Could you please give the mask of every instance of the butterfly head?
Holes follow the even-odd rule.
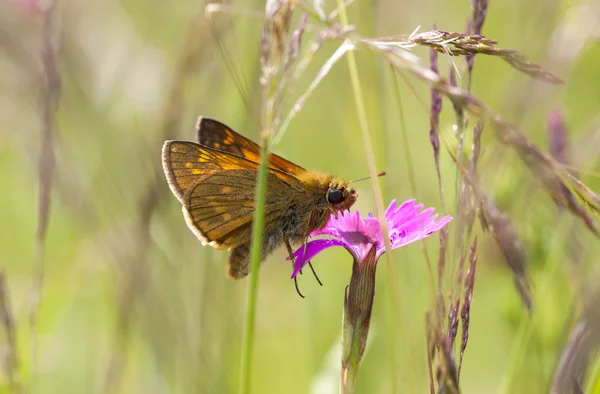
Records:
[[[331,209],[335,211],[339,211],[348,210],[355,202],[358,196],[358,195],[354,188],[349,187],[349,182],[336,179],[334,179],[330,182],[326,197],[328,203]]]

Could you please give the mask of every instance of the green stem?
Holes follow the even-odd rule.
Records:
[[[344,301],[344,315],[342,329],[342,359],[340,389],[342,394],[353,394],[356,387],[356,379],[360,362],[366,348],[372,309],[375,293],[376,261],[376,247],[373,245],[362,261],[354,260],[351,280]]]
[[[349,365],[347,369],[342,369],[341,374],[341,385],[340,392],[343,394],[354,394],[356,386],[356,381],[358,370],[358,361]]]
[[[256,308],[258,293],[258,284],[259,278],[260,262],[262,255],[262,241],[267,182],[268,141],[265,137],[262,142],[261,155],[261,161],[258,174],[254,215],[253,219],[250,269],[247,305],[247,313],[243,340],[241,370],[241,376],[239,390],[239,394],[246,394],[250,392],[252,358],[254,343],[254,339]]]

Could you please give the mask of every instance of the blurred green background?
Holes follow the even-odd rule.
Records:
[[[61,42],[57,61],[62,83],[53,149],[56,159],[50,218],[43,250],[36,243],[39,186],[38,163],[42,146],[44,80],[40,52],[44,37],[43,2],[9,0],[0,3],[0,267],[5,273],[7,300],[15,327],[17,367],[11,369],[9,336],[3,328],[1,392],[10,392],[20,385],[30,393],[229,393],[237,390],[248,280],[237,282],[225,277],[227,254],[200,245],[183,220],[179,203],[171,194],[161,171],[160,152],[165,138],[194,140],[197,115],[214,117],[254,140],[258,140],[259,76],[258,48],[264,4],[258,1],[230,3],[232,10],[255,10],[251,13],[215,13],[212,28],[205,16],[203,1],[61,1],[54,16],[54,42]],[[469,338],[460,383],[464,393],[546,393],[572,327],[581,317],[583,300],[599,279],[599,242],[581,224],[557,209],[516,156],[485,130],[480,171],[483,186],[511,218],[526,247],[533,288],[534,317],[529,317],[513,286],[512,276],[492,238],[476,226],[479,237],[479,256]],[[551,109],[562,109],[570,134],[570,159],[588,185],[598,192],[600,137],[600,55],[597,1],[538,0],[529,2],[491,0],[483,34],[525,54],[565,80],[564,86],[552,87],[530,79],[501,60],[477,56],[471,91],[491,108],[520,127],[545,151],[547,147],[546,119]],[[253,393],[337,393],[343,296],[351,271],[351,257],[343,250],[329,250],[313,261],[324,284],[321,288],[310,275],[300,276],[299,285],[306,299],[297,296],[283,248],[268,258],[261,271],[252,383]],[[397,101],[391,71],[384,60],[364,51],[356,52],[378,169],[388,172],[382,181],[385,202],[415,198],[443,213],[455,215],[456,168],[442,146],[442,171],[446,212],[442,211],[429,137],[429,89],[410,75],[398,78],[402,104]],[[399,286],[400,312],[396,312],[387,283],[388,265],[380,263],[369,345],[360,368],[359,393],[428,392],[424,312],[433,306],[425,259],[417,244],[394,251],[391,257]],[[346,62],[341,60],[313,93],[275,151],[299,165],[353,179],[369,174]],[[462,32],[471,13],[469,0],[357,1],[348,8],[350,20],[361,33],[372,37],[411,33],[418,25]],[[303,93],[340,41],[326,42],[291,93],[291,98]],[[401,135],[401,118],[405,121],[418,195],[411,194]],[[355,207],[363,214],[376,211],[370,181],[356,184],[360,197]],[[31,326],[32,296],[36,294],[40,251],[43,255],[43,283],[36,329]],[[456,118],[446,99],[440,128],[450,132]],[[247,84],[250,106],[245,105],[234,80],[234,74]],[[438,236],[426,240],[431,261],[437,261]],[[448,75],[449,58],[439,55],[440,73]],[[449,266],[455,265],[451,222]],[[592,375],[598,354],[593,350],[587,371]],[[416,48],[413,53],[428,60],[428,49]],[[331,10],[335,4],[325,0],[324,9]],[[591,392],[600,393],[600,382]]]

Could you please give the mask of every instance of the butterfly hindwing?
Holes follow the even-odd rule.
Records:
[[[184,195],[184,213],[188,226],[203,243],[222,249],[230,249],[236,247],[250,239],[251,226],[254,210],[254,203],[257,171],[249,170],[225,170],[206,176]],[[268,193],[265,208],[266,218],[270,213],[283,210],[289,200],[278,195]],[[273,174],[269,174],[267,181],[267,190],[282,189],[279,184],[283,181]],[[301,185],[296,184],[289,188],[284,188],[291,192]]]

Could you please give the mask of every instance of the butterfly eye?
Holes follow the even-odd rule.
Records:
[[[330,189],[328,192],[327,196],[327,200],[329,204],[338,204],[344,201],[344,198],[342,190],[338,189]]]

